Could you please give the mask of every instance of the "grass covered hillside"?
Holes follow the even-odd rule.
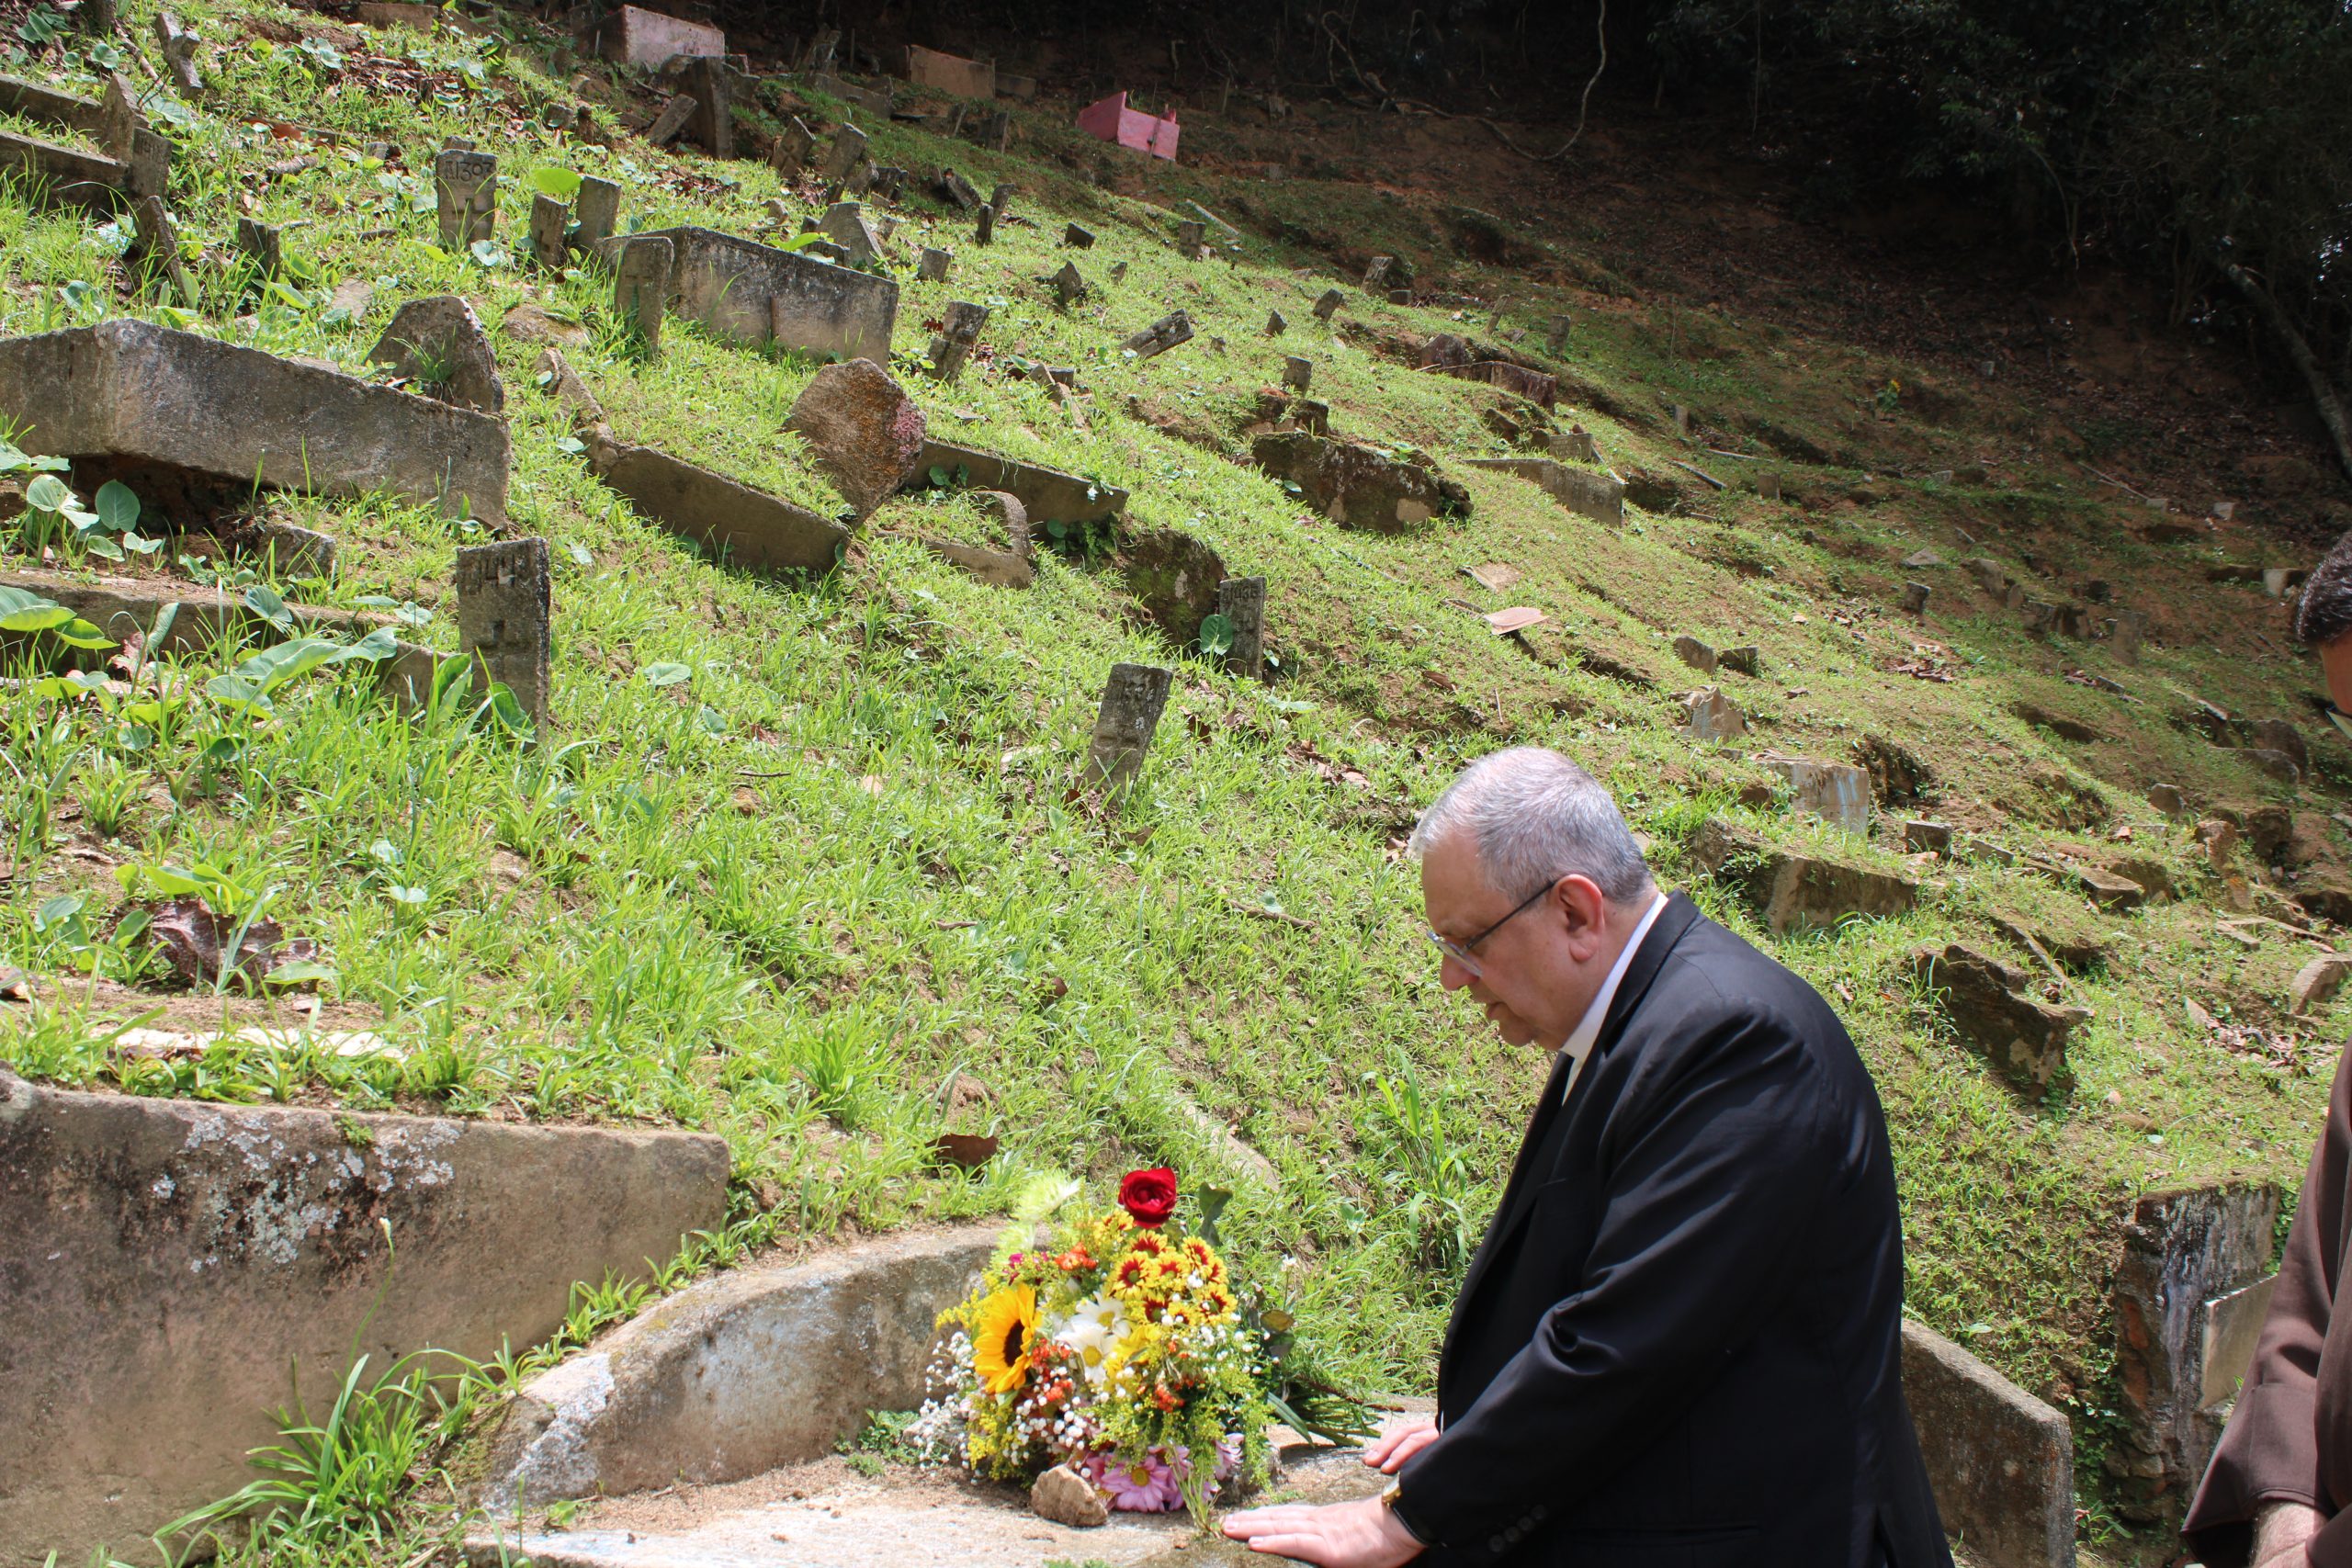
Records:
[[[1034,1175],[1162,1162],[1238,1191],[1225,1229],[1346,1383],[1425,1388],[1459,1269],[1498,1191],[1543,1066],[1440,990],[1402,836],[1458,766],[1504,743],[1559,746],[1616,790],[1661,874],[1835,998],[1885,1097],[1906,1201],[1910,1309],[2082,1418],[2084,1501],[2097,1515],[2116,1232],[2136,1194],[2180,1184],[2299,1179],[2347,1012],[2290,1013],[2289,981],[2351,909],[2343,744],[2311,719],[2281,603],[2213,568],[2286,566],[2255,506],[2159,544],[2148,505],[2077,466],[2132,479],[2132,450],[2090,450],[2029,399],[1848,343],[1646,293],[1564,231],[1528,227],[1347,176],[1259,179],[1242,131],[1200,116],[1173,166],[1080,137],[1054,85],[1013,114],[1009,152],[857,112],[876,160],[911,172],[881,265],[902,288],[891,367],[937,435],[1130,491],[1121,525],[1043,539],[1032,588],[984,586],[904,536],[985,529],[951,491],[890,501],[823,577],[763,578],[698,556],[600,485],[507,313],[539,306],[617,434],[830,514],[840,502],[782,423],[817,364],[729,344],[674,316],[648,360],[615,317],[602,270],[533,271],[524,252],[535,170],[617,181],[624,229],[692,223],[779,241],[824,211],[820,178],[650,146],[638,133],[663,98],[519,12],[383,31],[263,1],[184,5],[206,87],[185,100],[160,73],[150,0],[126,0],[119,36],[97,44],[40,6],[0,6],[2,69],[92,97],[119,63],[176,151],[169,193],[200,295],[174,302],[125,263],[128,225],[0,192],[0,334],[141,316],[371,376],[367,352],[402,299],[462,293],[492,333],[513,439],[511,526],[554,547],[553,719],[534,736],[455,699],[403,717],[351,662],[288,681],[265,712],[215,687],[252,649],[119,660],[104,687],[15,678],[6,688],[0,1057],[28,1077],[139,1093],[708,1128],[730,1142],[745,1246],[1001,1211]],[[454,651],[453,548],[488,535],[421,506],[269,493],[253,508],[337,541],[332,577],[268,579],[184,548],[168,504],[142,496],[151,555],[105,560],[39,506],[1,507],[0,572],[156,577],[392,616],[403,639]],[[1341,530],[1248,461],[1259,404],[1303,355],[1337,435],[1433,459],[1471,504],[1395,536]],[[2024,1099],[1964,1046],[1911,975],[1912,950],[1958,939],[2000,952],[2090,1015],[2051,1095]],[[1506,454],[1501,389],[1414,369],[1430,333],[1512,343],[1630,488],[1622,527],[1570,513],[1532,482],[1461,461]],[[1686,852],[1707,818],[1919,879],[1914,912],[1777,938]],[[1245,682],[1149,616],[1136,592],[1170,530],[1268,582],[1273,680]],[[185,985],[130,909],[177,895],[318,945],[300,986]],[[1121,660],[1172,667],[1177,685],[1136,790],[1105,800],[1080,768],[1106,671]],[[1762,750],[1870,766],[1881,809],[1867,844],[1792,813]],[[2143,612],[2148,646],[2133,666],[2104,642],[2039,634],[1959,563],[1982,554],[2041,597]],[[436,246],[431,157],[454,135],[501,160],[497,238],[454,254]],[[2312,766],[2289,786],[2183,719],[2196,704],[2301,725]],[[2217,854],[2145,800],[2163,782],[2203,817],[2286,807],[2286,842]],[[747,152],[794,114],[826,137],[850,110],[778,74],[737,120]],[[990,309],[978,353],[953,384],[925,377],[921,355],[953,299]],[[2136,869],[2173,895],[2108,912],[2031,861]],[[1016,191],[989,246],[929,187],[939,168]],[[1690,739],[1679,694],[1712,678],[1746,711],[1746,739]],[[1757,674],[1696,675],[1672,650],[1680,636],[1760,649]],[[234,248],[241,216],[282,226],[286,272],[266,279]],[[2008,856],[1908,851],[1904,818],[1934,818]],[[1003,1139],[977,1171],[938,1168],[930,1147],[948,1125]],[[290,1036],[144,1049],[129,1028],[203,1033],[261,1022]],[[1193,260],[1173,243],[1195,199],[1240,229]],[[1198,335],[1148,360],[1120,343],[1180,307]],[[1357,286],[1374,253],[1415,269],[1413,304]],[[1548,620],[1498,637],[1482,615],[1521,604]],[[1075,367],[1080,397],[1056,397],[1028,366]],[[1049,278],[1073,260],[1089,292],[1065,310]],[[945,281],[916,279],[924,245],[956,253]],[[2200,518],[2219,491],[2175,494],[2171,524]],[[1520,574],[1501,593],[1464,574],[1492,562]],[[1912,579],[1933,589],[1923,618],[1899,608]]]

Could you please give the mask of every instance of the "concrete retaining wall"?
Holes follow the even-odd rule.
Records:
[[[344,1374],[352,1340],[388,1272],[387,1224],[397,1248],[397,1269],[361,1347],[379,1369],[403,1352],[432,1346],[479,1358],[540,1341],[560,1324],[573,1281],[637,1274],[723,1217],[729,1157],[723,1139],[699,1134],[526,1127],[472,1121],[242,1107],[63,1091],[29,1084],[0,1068],[0,1562],[82,1562],[100,1543],[132,1557],[159,1525],[250,1480],[243,1454],[277,1435],[268,1410],[289,1400],[289,1359],[300,1364],[302,1397],[318,1412]]]

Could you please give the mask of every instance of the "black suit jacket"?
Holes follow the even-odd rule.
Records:
[[[1900,1382],[1901,1229],[1883,1116],[1868,1073],[1837,1017],[1809,986],[1674,895],[1635,952],[1566,1107],[1564,1055],[1533,1116],[1502,1201],[1457,1300],[1438,1378],[1442,1437],[1402,1469],[1399,1517],[1433,1548],[1423,1562],[1537,1568],[1951,1568]]]

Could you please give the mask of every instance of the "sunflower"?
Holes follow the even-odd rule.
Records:
[[[1039,1318],[1035,1289],[1027,1284],[998,1291],[981,1303],[979,1323],[974,1336],[974,1369],[989,1393],[1001,1394],[1020,1387],[1030,1369]]]

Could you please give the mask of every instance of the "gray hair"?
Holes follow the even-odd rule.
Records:
[[[1470,834],[1487,880],[1507,897],[1523,897],[1571,873],[1588,876],[1612,904],[1628,905],[1650,885],[1650,874],[1642,853],[1613,799],[1597,781],[1566,756],[1545,748],[1521,747],[1491,753],[1464,770],[1419,819],[1408,842],[1410,852],[1420,856],[1432,843],[1464,830]]]

